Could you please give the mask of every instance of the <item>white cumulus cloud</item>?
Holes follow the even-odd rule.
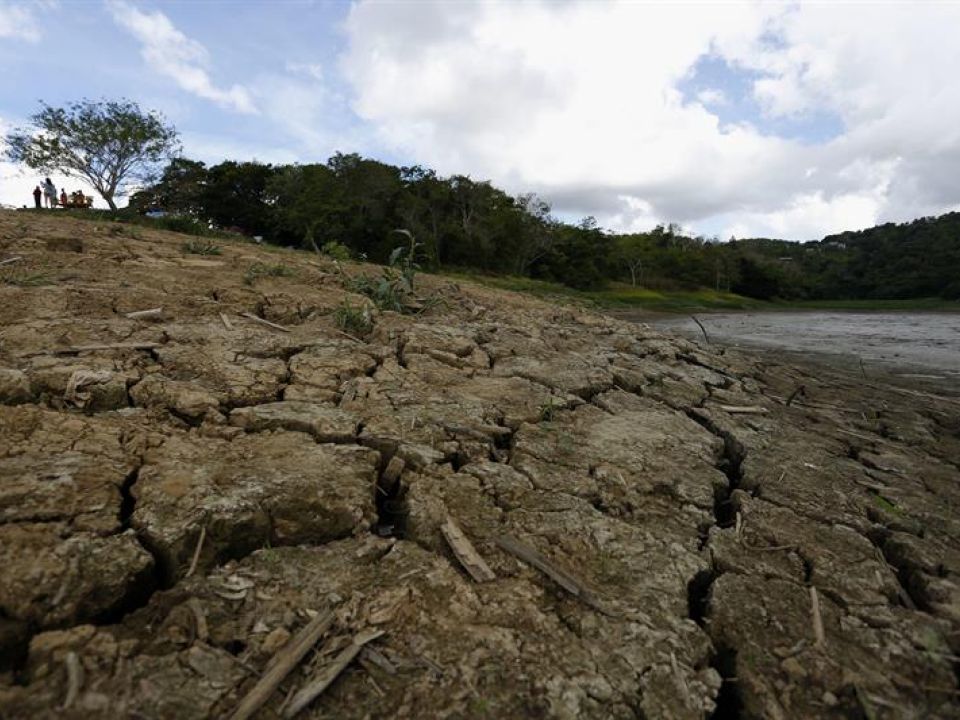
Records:
[[[960,45],[951,36],[960,25],[960,4],[767,4],[755,3],[651,4],[571,0],[567,2],[387,4],[363,1],[353,5],[345,26],[348,42],[340,67],[352,89],[352,107],[393,151],[448,172],[468,172],[514,191],[537,190],[565,214],[595,214],[607,227],[634,228],[644,223],[675,221],[710,234],[771,235],[804,240],[835,231],[950,210],[960,204],[954,172],[960,160],[960,85],[951,77],[960,63]],[[734,125],[720,122],[724,89],[689,99],[677,88],[706,54],[725,60],[728,66],[753,78],[752,94],[761,110],[757,117]],[[828,141],[778,136],[774,120],[814,118],[817,114],[831,118],[841,132]]]
[[[185,35],[161,12],[144,12],[129,3],[118,0],[109,0],[108,6],[115,21],[139,40],[142,45],[141,53],[144,59],[153,70],[172,79],[184,90],[201,98],[210,100],[223,107],[243,113],[256,113],[257,109],[249,92],[245,87],[235,84],[228,88],[222,88],[215,85],[206,68],[209,61],[209,54],[203,45]]]
[[[22,3],[7,3],[0,5],[0,39],[7,38],[35,43],[41,39],[40,23],[36,15],[37,12],[50,12],[56,4],[49,1],[44,2]]]

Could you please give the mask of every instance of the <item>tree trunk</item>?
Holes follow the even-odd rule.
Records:
[[[114,201],[112,193],[101,193],[102,197],[107,203],[110,210],[115,211],[118,209]]]

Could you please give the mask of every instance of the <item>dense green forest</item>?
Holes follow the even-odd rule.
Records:
[[[721,241],[685,235],[676,225],[659,226],[646,233],[618,234],[604,232],[590,216],[574,225],[557,220],[544,200],[532,194],[513,197],[490,184],[461,175],[442,177],[420,166],[398,167],[355,155],[337,154],[324,164],[282,165],[227,161],[213,166],[182,158],[172,161],[155,184],[131,197],[131,213],[160,208],[176,217],[165,222],[232,230],[277,244],[314,248],[384,263],[401,238],[394,232],[401,228],[413,233],[420,245],[419,264],[434,269],[458,269],[552,280],[579,289],[599,288],[612,280],[662,290],[708,287],[762,299],[865,299],[929,297],[960,299],[960,213],[845,233],[806,243],[766,239]]]

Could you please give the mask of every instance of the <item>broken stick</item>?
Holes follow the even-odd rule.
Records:
[[[186,574],[184,577],[189,578],[193,574],[196,569],[204,542],[206,533],[206,525],[202,525],[198,541],[194,551],[190,565]]]
[[[582,582],[567,572],[559,568],[543,555],[533,548],[523,543],[511,535],[504,535],[494,539],[497,545],[501,548],[544,573],[567,592],[576,597],[592,608],[606,614],[610,613],[602,606],[592,591]]]
[[[274,329],[284,332],[291,332],[288,328],[259,317],[251,313],[245,312],[241,312],[241,316],[265,325]]]
[[[0,266],[15,263],[22,260],[22,256],[17,256],[0,261]]]
[[[448,516],[445,522],[440,528],[443,535],[458,561],[473,579],[479,583],[488,582],[497,578],[495,574],[452,518]]]
[[[816,588],[811,585],[809,589],[811,601],[811,617],[815,640],[815,647],[822,648],[825,642],[825,636],[820,609],[818,594]]]
[[[764,414],[768,413],[768,409],[761,406],[741,406],[719,405],[717,409],[732,414]]]
[[[247,694],[231,716],[231,720],[247,720],[266,702],[281,683],[332,625],[334,620],[334,613],[330,609],[316,616],[291,640],[273,657],[268,668],[261,678]]]
[[[365,341],[353,335],[338,329],[334,329],[334,332],[338,334],[355,342],[362,344],[366,344]]]
[[[793,401],[798,397],[806,397],[805,385],[801,384],[790,394],[786,401],[786,406],[790,406]]]
[[[219,311],[219,316],[225,327],[229,330],[233,329],[232,325],[229,319],[225,313]]]
[[[83,684],[83,668],[75,651],[70,651],[66,654],[65,661],[68,683],[67,691],[62,709],[69,709],[76,700]]]
[[[126,313],[125,317],[129,319],[150,319],[162,317],[162,307],[154,308],[145,310]]]
[[[339,675],[356,657],[367,643],[383,635],[383,631],[377,630],[366,630],[357,634],[347,646],[336,657],[330,664],[326,666],[298,692],[293,697],[290,703],[283,712],[283,717],[288,719],[293,717],[307,706],[328,688]]]
[[[694,315],[690,315],[691,319],[698,325],[700,329],[703,334],[705,340],[708,345],[710,344],[710,340],[706,330],[703,325],[698,318]]]

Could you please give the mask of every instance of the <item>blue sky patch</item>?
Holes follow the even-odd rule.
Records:
[[[766,77],[763,73],[733,65],[721,56],[712,53],[702,55],[685,78],[677,86],[686,102],[700,102],[713,114],[718,117],[722,126],[749,124],[763,134],[813,144],[825,143],[843,134],[845,130],[842,120],[838,115],[821,109],[791,116],[773,116],[765,112],[754,96],[753,89],[755,81]],[[771,44],[778,42],[776,36],[769,35]]]

